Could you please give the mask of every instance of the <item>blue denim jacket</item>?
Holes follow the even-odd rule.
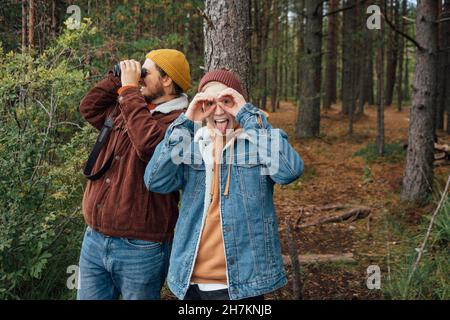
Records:
[[[298,178],[303,173],[303,161],[288,142],[286,133],[279,129],[273,129],[262,112],[247,102],[235,117],[243,131],[225,146],[219,176],[221,197],[220,202],[221,225],[225,252],[228,290],[231,299],[239,299],[264,294],[275,290],[285,285],[287,281],[282,260],[277,221],[273,200],[274,183],[287,184]],[[210,192],[205,190],[210,186],[212,164],[208,158],[213,144],[205,127],[194,133],[194,124],[182,113],[169,127],[163,140],[156,149],[146,169],[144,179],[147,188],[153,192],[167,193],[182,189],[180,214],[176,226],[167,280],[170,289],[178,298],[183,299],[189,287],[199,243],[210,200]],[[225,193],[227,182],[229,193]],[[257,144],[266,146],[256,148]]]

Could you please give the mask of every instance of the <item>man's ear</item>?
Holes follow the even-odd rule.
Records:
[[[168,88],[172,87],[173,81],[170,77],[166,75],[166,76],[163,77],[162,80],[163,87]]]

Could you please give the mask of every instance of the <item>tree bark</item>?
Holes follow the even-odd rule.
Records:
[[[439,15],[439,20],[444,20],[439,23],[439,43],[438,66],[439,71],[437,75],[438,79],[437,80],[437,98],[435,118],[435,129],[444,130],[444,113],[446,108],[446,104],[450,101],[448,97],[450,93],[449,88],[450,77],[448,74],[449,70],[448,68],[450,52],[450,19],[450,8],[450,0],[445,0]],[[447,115],[449,114],[447,110]]]
[[[379,43],[378,56],[378,95],[377,95],[379,102],[377,105],[377,137],[376,141],[378,154],[383,157],[384,153],[385,142],[384,127],[384,121],[385,97],[385,88],[384,84],[385,74],[385,51],[384,34],[380,33],[379,37],[380,37]],[[384,25],[382,20],[382,24],[381,29]]]
[[[436,22],[438,11],[438,3],[434,0],[423,0],[418,3],[416,21],[416,40],[425,50],[416,49],[415,58],[415,67],[413,83],[413,91],[412,104],[410,115],[408,146],[401,198],[407,201],[425,203],[428,199],[431,192],[433,180],[433,147],[434,143],[433,120],[433,105],[435,101],[436,95],[437,51],[437,40],[438,31]]]
[[[26,49],[27,39],[27,23],[26,4],[26,0],[22,0],[22,12],[21,39],[21,43],[22,51],[23,53]]]
[[[323,108],[326,110],[330,109],[332,104],[336,102],[336,93],[337,71],[337,55],[338,19],[337,21],[339,15],[333,14],[328,17],[328,30],[327,53],[326,66],[325,95],[323,104]],[[335,11],[338,7],[338,0],[331,0],[329,3],[329,12]]]
[[[446,106],[447,121],[446,130],[449,135],[450,133],[450,74],[450,20],[446,20],[443,24],[442,30],[443,28],[444,43],[446,50],[446,64],[444,74],[446,74],[445,89],[446,92],[444,102]],[[450,0],[446,0],[444,1],[442,18],[450,19]]]
[[[341,78],[342,113],[346,115],[349,114],[351,108],[356,97],[353,87],[353,77],[354,57],[353,53],[355,41],[354,40],[353,20],[356,13],[355,6],[343,12],[342,45],[342,80]],[[343,0],[343,6],[345,7],[354,5],[356,0]]]
[[[387,52],[386,82],[385,97],[385,105],[389,107],[392,103],[396,77],[396,73],[398,53],[398,49],[399,33],[394,31],[390,30],[389,37],[389,44]],[[392,13],[391,17],[391,21],[395,21],[396,26],[399,26],[399,21],[398,0],[390,0],[391,6],[390,10]],[[385,13],[387,15],[389,14],[386,10]]]
[[[29,0],[29,19],[28,28],[29,26],[28,33],[28,44],[29,48],[33,48],[34,44],[34,25],[35,17],[34,0]]]
[[[304,44],[304,18],[305,0],[300,0],[297,4],[297,20],[298,24],[297,37],[297,52],[296,56],[297,66],[297,83],[296,94],[299,98],[301,95],[302,71],[303,66],[302,63],[302,55]],[[297,104],[299,105],[301,99],[298,99]]]
[[[204,22],[204,38],[205,42],[204,57],[204,62],[206,71],[225,68],[236,74],[240,78],[246,97],[249,91],[250,64],[249,66],[249,42],[250,38],[249,29],[248,1],[234,0],[205,0],[205,13],[209,20]]]
[[[397,87],[397,109],[400,113],[402,111],[403,91],[402,87],[403,83],[403,62],[405,42],[403,37],[399,37],[399,51],[398,64]],[[407,0],[402,0],[401,16],[406,16],[407,12]],[[401,25],[400,27],[402,32],[405,32],[405,23],[404,19],[401,19]]]
[[[52,0],[52,6],[51,25],[51,32],[53,40],[55,37],[56,39],[57,31],[57,26],[58,22],[57,15],[57,7],[56,0]]]
[[[302,83],[301,87],[300,104],[296,128],[296,137],[317,137],[320,133],[320,106],[321,88],[320,84],[321,74],[321,58],[322,26],[322,18],[323,0],[305,0],[306,15],[306,19],[304,40],[303,57]]]
[[[268,39],[270,24],[270,14],[271,4],[272,0],[269,0],[264,2],[263,10],[262,15],[262,22],[261,20],[262,27],[261,46],[260,55],[261,53],[260,59],[261,63],[260,72],[260,79],[261,83],[260,84],[261,88],[257,88],[261,90],[261,103],[260,107],[265,110],[267,103],[268,88],[267,77],[268,53],[267,47]]]
[[[275,113],[278,100],[278,56],[279,50],[278,45],[279,39],[278,41],[279,21],[279,7],[278,0],[273,0],[273,19],[272,42],[272,73],[271,80],[272,80],[271,84],[272,88],[271,95],[271,111]]]

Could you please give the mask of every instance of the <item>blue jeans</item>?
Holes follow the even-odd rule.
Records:
[[[159,300],[161,290],[167,275],[171,246],[171,242],[162,243],[106,236],[88,227],[85,234],[82,246],[79,264],[79,288],[77,294],[77,300],[105,300],[118,299],[120,295],[124,300]]]

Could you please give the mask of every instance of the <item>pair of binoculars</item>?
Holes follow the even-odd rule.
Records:
[[[120,78],[121,76],[121,72],[120,63],[118,63],[114,65],[113,71],[113,75]],[[141,78],[145,78],[145,77],[147,74],[147,70],[145,68],[141,68]]]

